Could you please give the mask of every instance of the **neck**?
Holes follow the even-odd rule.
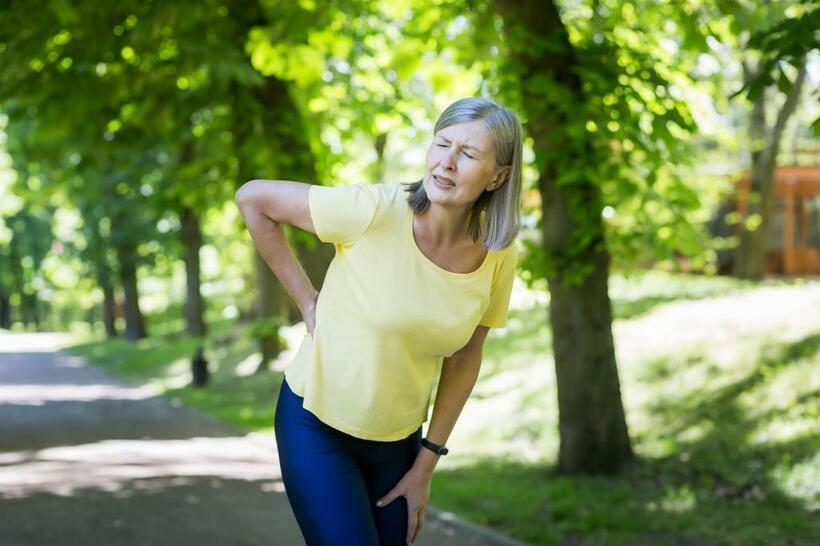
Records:
[[[472,206],[460,207],[446,207],[431,202],[426,210],[421,216],[424,231],[427,239],[437,247],[457,246],[469,238],[468,231],[468,223]]]

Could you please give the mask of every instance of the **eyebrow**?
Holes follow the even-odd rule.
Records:
[[[463,148],[470,148],[474,150],[479,153],[483,152],[478,148],[474,146],[465,144],[466,145],[462,145]],[[451,141],[445,137],[440,135],[437,137],[442,139],[448,143],[452,142]]]

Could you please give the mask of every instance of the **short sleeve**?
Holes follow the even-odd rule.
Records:
[[[478,324],[494,328],[502,328],[506,326],[508,311],[518,258],[518,250],[514,240],[501,256],[501,262],[495,271],[491,285],[490,302]]]
[[[313,185],[309,188],[308,197],[309,210],[316,234],[320,241],[345,245],[355,242],[366,230],[374,218],[380,204],[379,191],[366,181],[354,184],[334,187],[330,186]]]

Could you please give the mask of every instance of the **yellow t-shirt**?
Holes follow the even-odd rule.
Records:
[[[316,304],[316,322],[312,337],[307,333],[284,374],[292,390],[304,398],[303,407],[325,423],[352,436],[368,440],[389,441],[403,439],[427,421],[432,388],[440,358],[449,357],[468,342],[478,324],[499,328],[505,325],[518,254],[516,243],[497,251],[490,250],[480,268],[470,273],[454,273],[440,267],[422,253],[412,235],[413,214],[403,185],[361,183],[335,187],[312,185],[309,190],[309,209],[318,239],[335,245],[336,254],[330,264]]]

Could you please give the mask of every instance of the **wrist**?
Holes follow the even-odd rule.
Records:
[[[433,452],[426,448],[422,447],[418,453],[412,468],[419,473],[429,476],[432,476],[435,467],[438,461],[441,456]]]
[[[446,446],[437,444],[431,441],[426,438],[421,438],[421,446],[427,449],[438,455],[442,456],[447,454],[449,450]]]
[[[300,311],[304,316],[308,311],[312,311],[315,307],[319,292],[312,288],[301,300],[297,305]]]

